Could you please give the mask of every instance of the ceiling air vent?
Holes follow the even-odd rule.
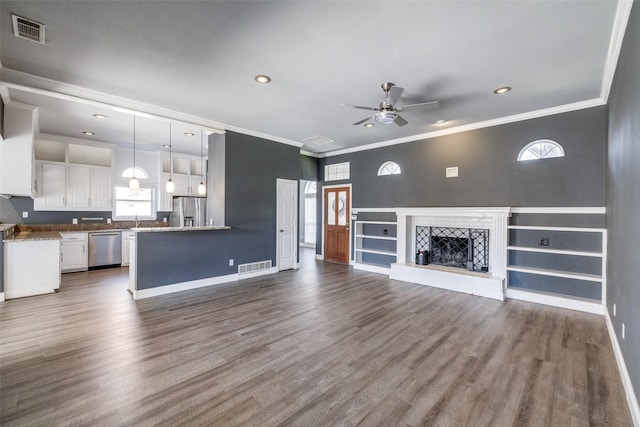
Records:
[[[335,142],[335,141],[329,138],[322,136],[317,135],[315,136],[309,137],[302,140],[303,142],[307,144],[320,145],[324,145],[329,144]]]
[[[45,25],[13,14],[12,13],[13,30],[14,36],[36,42],[41,44],[45,44]]]

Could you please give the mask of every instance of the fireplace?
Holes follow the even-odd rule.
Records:
[[[416,226],[416,251],[428,252],[429,264],[458,268],[462,268],[472,271],[480,271],[487,272],[489,264],[489,230],[451,227],[438,227]]]
[[[507,258],[507,225],[510,214],[510,208],[484,208],[397,208],[397,262],[391,265],[390,278],[400,280],[503,300]],[[420,265],[415,262],[418,251],[429,251],[429,265]]]

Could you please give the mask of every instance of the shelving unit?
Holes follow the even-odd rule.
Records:
[[[384,274],[388,274],[391,263],[396,262],[397,248],[397,230],[395,222],[387,221],[363,221],[354,221],[354,228],[355,232],[354,239],[355,243],[353,264],[355,268]]]
[[[570,227],[527,225],[511,225],[507,227],[510,232],[508,249],[510,262],[507,268],[509,275],[507,296],[539,302],[543,302],[570,307],[576,304],[584,311],[598,311],[597,307],[605,304],[606,292],[606,229],[595,227]],[[562,239],[556,245],[561,247],[534,246],[534,240],[548,233],[554,236],[556,241]],[[535,283],[543,283],[536,276],[548,277],[549,281],[543,281],[548,288],[560,285],[571,292],[551,292],[547,289],[543,289]],[[531,234],[520,240],[525,240],[526,244],[513,242],[512,230],[523,231]],[[513,255],[522,253],[520,262],[512,262]],[[594,294],[599,293],[599,298],[581,296],[590,292]],[[600,288],[593,288],[587,283],[600,283]],[[539,256],[538,265],[532,265],[537,258]],[[519,275],[516,280],[512,275]],[[554,267],[565,267],[560,269]],[[520,282],[514,286],[516,281]],[[568,294],[572,292],[576,295]]]

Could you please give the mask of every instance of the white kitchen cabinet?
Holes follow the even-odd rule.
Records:
[[[178,174],[173,174],[173,180],[175,184],[175,190],[174,195],[179,196],[190,195],[190,184],[188,175]]]
[[[112,194],[113,190],[112,177],[110,168],[99,168],[92,168],[91,183],[91,203],[93,208],[103,210],[112,210]]]
[[[62,239],[60,257],[60,267],[62,272],[82,271],[88,269],[88,234],[85,232],[76,232],[72,233],[61,233]]]
[[[158,187],[159,196],[158,199],[158,204],[157,211],[172,211],[172,200],[173,194],[167,193],[165,189],[166,187],[166,183],[170,176],[171,175],[167,172],[162,173],[162,178],[161,183]]]
[[[37,196],[34,200],[34,210],[60,210],[65,208],[66,176],[66,166],[62,164],[52,163],[38,163],[38,175]]]
[[[66,195],[67,199],[66,207],[72,210],[81,209],[89,209],[91,206],[91,168],[86,166],[68,166],[67,173],[67,178]]]
[[[55,211],[66,210],[71,211],[112,210],[112,194],[113,188],[110,168],[81,165],[71,165],[59,162],[46,162],[38,161],[37,187],[38,191],[34,200],[34,211]]]
[[[27,241],[15,241],[4,244],[4,292],[7,299],[24,297],[49,293],[53,293],[60,285],[60,264],[59,260],[60,248],[60,240],[39,240]]]
[[[121,241],[122,249],[122,266],[128,266],[130,262],[130,250],[131,238],[135,236],[135,232],[131,231],[122,231]]]
[[[0,137],[0,194],[32,197],[34,193],[34,146],[33,142],[34,128],[33,124],[36,107],[16,102],[11,102],[6,105],[4,112],[4,139]]]

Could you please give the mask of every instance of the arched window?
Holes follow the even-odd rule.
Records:
[[[534,141],[526,145],[520,152],[517,158],[518,161],[525,161],[560,157],[564,157],[565,155],[564,151],[561,145],[554,141],[546,139]]]
[[[307,181],[304,192],[306,195],[311,194],[315,195],[317,191],[317,186],[316,182],[311,181]]]
[[[148,173],[143,169],[138,167],[134,168],[129,168],[125,170],[122,174],[123,179],[124,178],[133,178],[134,173],[135,173],[135,177],[139,179],[148,179]]]
[[[388,175],[392,175],[401,174],[401,170],[400,166],[396,163],[392,161],[386,161],[379,167],[377,175],[379,176]]]

